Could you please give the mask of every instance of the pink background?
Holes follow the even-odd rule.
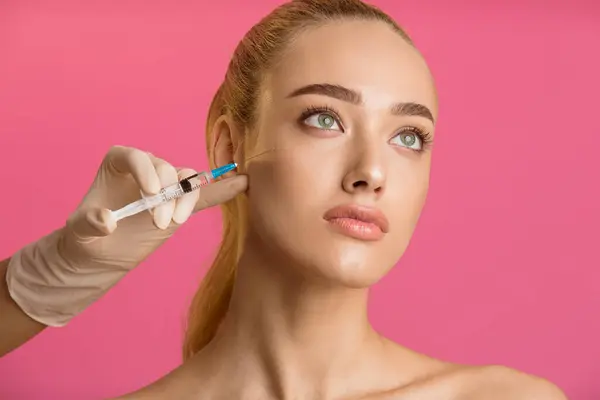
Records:
[[[598,124],[600,6],[592,1],[538,2],[468,2],[382,0],[377,3],[404,24],[425,54],[437,78],[441,99],[441,112],[429,202],[413,242],[401,265],[374,289],[371,312],[373,323],[393,339],[430,355],[465,363],[501,363],[545,377],[559,384],[574,400],[600,399],[600,289],[598,230],[600,222],[600,131]],[[231,52],[246,30],[280,1],[177,2],[169,0],[146,2],[5,1],[0,2],[0,112],[1,258],[62,224],[85,192],[105,151],[113,144],[133,145],[161,156],[176,164],[205,169],[203,126],[208,103],[222,77]],[[183,314],[218,240],[218,210],[196,216],[167,244],[105,297],[64,329],[49,330],[28,344],[0,360],[0,399],[100,399],[137,389],[179,365]]]

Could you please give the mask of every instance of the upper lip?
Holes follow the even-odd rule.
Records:
[[[351,204],[347,205],[342,205],[331,209],[325,213],[324,218],[325,220],[329,220],[337,218],[350,218],[367,223],[371,223],[376,225],[380,228],[382,232],[387,233],[389,228],[389,223],[385,215],[378,209],[373,207],[357,205],[358,204]]]

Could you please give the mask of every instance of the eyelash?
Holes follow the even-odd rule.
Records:
[[[309,106],[302,112],[298,120],[302,123],[308,118],[315,115],[322,113],[327,113],[331,115],[341,127],[343,129],[345,129],[342,123],[341,124],[341,119],[338,112],[332,108],[328,106]]]
[[[338,112],[330,106],[309,106],[300,114],[299,121],[302,125],[306,119],[317,114],[325,113],[329,114],[333,117],[343,130],[345,130],[344,126],[341,122],[341,119]],[[419,137],[421,144],[421,149],[416,149],[405,147],[408,149],[419,153],[430,148],[432,141],[431,134],[428,132],[413,126],[408,126],[400,129],[394,136],[395,137],[405,133],[412,133]]]

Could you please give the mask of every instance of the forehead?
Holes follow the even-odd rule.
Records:
[[[377,107],[386,107],[395,102],[406,101],[416,102],[425,105],[437,115],[437,100],[432,76],[422,56],[396,32],[384,23],[377,21],[340,21],[309,29],[298,36],[287,48],[280,61],[270,72],[264,88],[270,98],[276,99],[285,97],[294,90],[305,85],[326,83],[340,85],[361,92],[365,103]]]

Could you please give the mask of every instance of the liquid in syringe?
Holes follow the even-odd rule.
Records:
[[[142,193],[141,199],[127,205],[122,208],[112,212],[117,221],[147,210],[150,210],[160,205],[181,197],[211,183],[213,180],[238,167],[236,163],[231,163],[207,172],[200,172],[183,179],[176,183],[163,188],[156,195],[146,196]]]

